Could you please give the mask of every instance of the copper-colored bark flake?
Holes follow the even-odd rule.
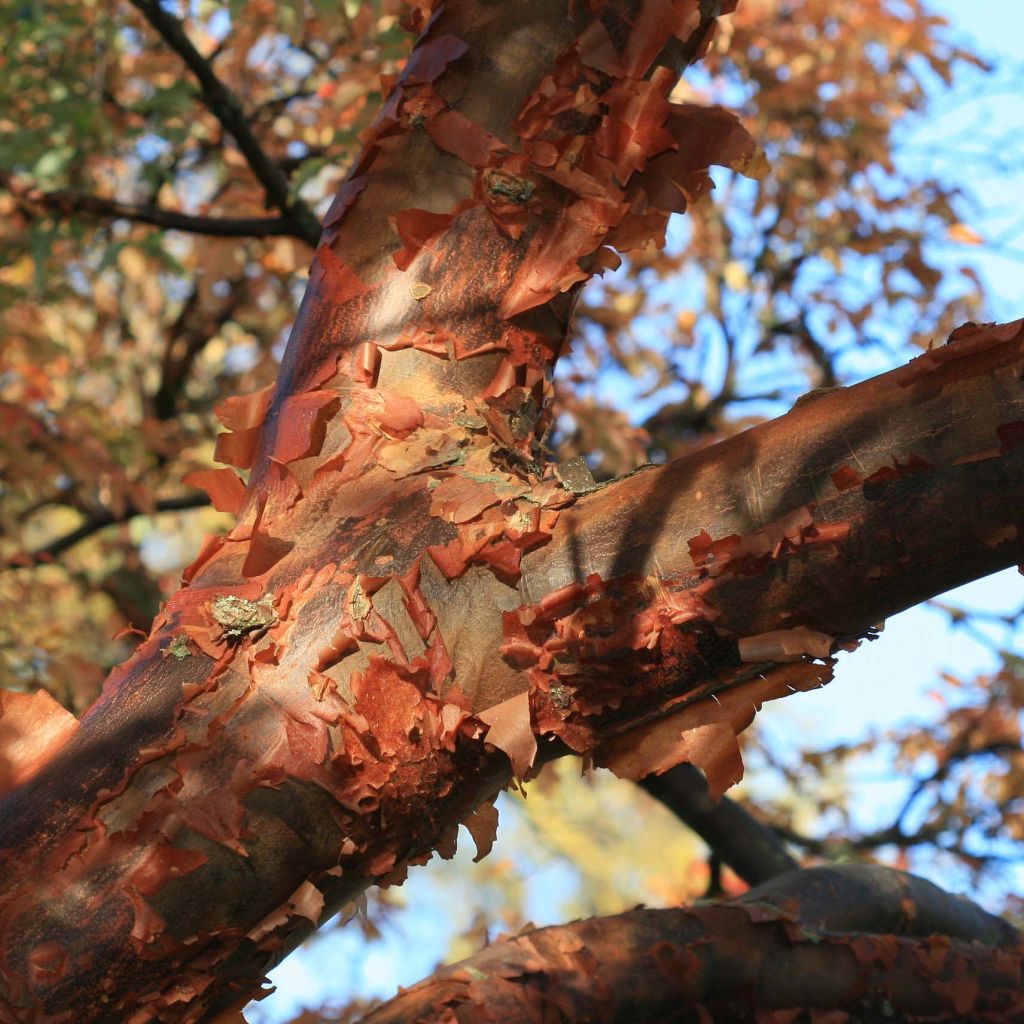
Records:
[[[751,721],[763,702],[780,698],[793,692],[819,687],[831,679],[831,666],[801,664],[776,668],[757,678],[716,690],[713,699],[694,703],[651,725],[608,741],[599,748],[596,762],[627,778],[638,779],[653,772],[662,773],[682,761],[690,761],[705,772],[712,796],[716,797],[742,778],[742,762],[736,737]]]
[[[0,792],[7,792],[28,780],[68,743],[79,727],[76,719],[43,690],[30,694],[0,688],[0,750],[4,751],[0,765]]]
[[[536,755],[537,744],[530,720],[529,695],[524,692],[480,713],[478,717],[490,727],[485,735],[486,741],[508,755],[514,775],[520,779],[525,777]]]
[[[464,823],[472,838],[476,847],[476,854],[473,861],[479,861],[489,853],[496,838],[498,823],[498,812],[494,804],[486,803],[474,810],[473,814]]]
[[[237,514],[241,508],[245,487],[240,477],[233,470],[227,469],[194,470],[181,478],[184,484],[202,489],[207,492],[214,507],[219,511]]]
[[[739,657],[746,662],[772,661],[777,662],[800,661],[806,654],[815,658],[826,658],[830,655],[834,641],[833,637],[823,633],[811,630],[804,626],[772,631],[755,636],[745,637],[738,640]]]

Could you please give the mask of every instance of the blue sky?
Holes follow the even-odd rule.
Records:
[[[966,218],[989,244],[969,251],[972,263],[980,269],[988,289],[994,317],[1004,321],[1024,316],[1024,303],[1020,296],[1020,282],[1024,269],[1024,188],[1020,157],[1024,152],[1024,69],[1020,59],[1024,38],[1024,2],[1020,0],[986,0],[981,4],[956,0],[931,0],[931,6],[965,37],[975,42],[978,51],[1002,66],[992,81],[983,83],[978,76],[965,76],[964,84],[934,102],[932,115],[908,141],[908,158],[913,159],[916,150],[924,160],[939,160],[940,171],[974,195],[979,204],[974,216]],[[987,166],[971,158],[971,152],[987,148],[1016,167],[1010,174],[1004,166]],[[950,150],[945,158],[938,154],[944,139]]]
[[[951,180],[960,182],[975,199],[966,222],[997,247],[981,246],[965,251],[988,287],[993,317],[1003,321],[1024,315],[1019,283],[1024,272],[1024,183],[1019,160],[1014,174],[1001,167],[986,167],[968,156],[974,144],[1002,138],[1008,147],[1024,137],[1024,73],[1011,69],[1024,41],[1024,0],[985,0],[984,4],[957,0],[932,0],[932,8],[948,17],[957,32],[974,41],[981,52],[1004,65],[994,83],[980,84],[980,77],[966,74],[964,84],[936,102],[932,117],[909,137],[905,160],[935,160]],[[869,727],[884,727],[928,713],[927,693],[943,670],[966,676],[996,667],[993,649],[949,628],[946,616],[923,605],[890,619],[881,639],[841,659],[835,679],[826,689],[771,704],[761,715],[761,725],[777,737],[813,735],[816,745],[861,736]],[[411,912],[400,929],[388,931],[383,942],[366,948],[352,929],[332,932],[309,949],[294,955],[272,975],[279,991],[248,1014],[254,1022],[285,1021],[302,1006],[356,991],[385,995],[398,984],[409,984],[428,971],[450,933],[469,924],[467,909],[446,906],[422,869],[406,886]],[[954,591],[943,600],[966,607],[1006,612],[1024,604],[1024,579],[1013,569]],[[905,781],[875,775],[862,780],[861,820],[883,820],[885,809],[899,799]],[[534,880],[533,919],[544,924],[551,890],[567,883],[554,875]],[[967,887],[967,880],[945,877],[942,884]],[[997,643],[1007,646],[1021,639],[999,634]],[[964,259],[965,248],[957,247],[950,257]]]
[[[956,157],[957,149],[973,137],[985,143],[989,138],[1024,139],[1024,69],[1017,62],[1024,37],[1024,2],[1020,0],[988,0],[980,4],[951,0],[932,0],[932,6],[984,54],[1007,64],[992,83],[978,87],[979,76],[967,75],[965,84],[935,102],[933,115],[909,139],[910,160],[916,159],[915,149],[933,152],[948,140],[950,156],[947,168],[950,180],[960,182],[978,204],[966,221],[987,240],[1003,239],[1018,224],[1021,238],[1015,251],[1011,240],[1001,246],[955,247],[957,259],[967,256],[985,281],[993,318],[1002,321],[1024,317],[1024,299],[1020,285],[1024,270],[1024,166],[1019,162],[1013,175]],[[946,669],[965,674],[994,667],[991,649],[946,628],[946,617],[923,605],[891,620],[882,639],[842,661],[835,685],[803,699],[825,735],[838,739],[862,729],[863,715],[858,708],[865,706],[893,721],[907,716],[920,706],[920,694],[934,682],[937,672]],[[1007,611],[1024,604],[1024,581],[1013,569],[952,592],[942,600],[984,610]]]

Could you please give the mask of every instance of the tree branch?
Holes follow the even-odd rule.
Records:
[[[411,987],[364,1018],[362,1024],[426,1024],[457,1019],[463,1024],[528,1024],[557,1019],[621,1022],[691,1019],[746,1019],[775,1010],[822,1010],[875,1011],[885,1016],[926,1015],[932,1021],[1021,1020],[1020,972],[1024,959],[1020,933],[1001,920],[919,878],[882,868],[850,867],[792,872],[726,903],[667,910],[636,910],[620,915],[530,931],[495,944]]]
[[[32,567],[51,561],[71,548],[109,526],[126,522],[137,516],[179,511],[205,507],[211,503],[209,497],[201,491],[157,501],[152,510],[141,509],[129,503],[120,515],[109,509],[98,510],[88,515],[79,526],[37,549],[10,558],[3,568],[10,570]]]
[[[765,826],[779,838],[814,854],[830,857],[848,856],[851,851],[867,851],[889,846],[905,849],[936,842],[946,832],[955,831],[943,809],[910,832],[905,827],[905,821],[919,798],[927,791],[928,787],[944,781],[954,767],[966,761],[985,756],[1013,754],[1021,752],[1021,745],[1013,741],[1000,740],[971,745],[969,731],[957,749],[947,755],[932,773],[914,781],[910,792],[889,824],[854,837],[833,838],[804,835],[783,822],[771,822]],[[958,844],[943,844],[941,848],[976,861],[985,859],[969,853]],[[1014,796],[1008,796],[998,806],[1001,811],[1014,800]]]
[[[210,62],[203,57],[188,38],[182,22],[163,7],[159,0],[132,0],[133,4],[167,43],[184,61],[200,84],[204,103],[235,140],[253,172],[265,189],[268,205],[276,206],[293,227],[292,233],[314,248],[318,243],[321,232],[319,221],[302,199],[290,195],[287,179],[281,169],[269,158],[250,128],[240,101],[217,76]]]
[[[703,584],[702,594],[737,637],[756,636],[787,620],[839,639],[859,636],[887,615],[1016,561],[1021,550],[1020,511],[1002,500],[1024,448],[999,443],[1004,426],[1024,417],[1024,401],[1010,368],[1024,362],[1024,320],[1003,326],[962,329],[949,343],[896,370],[853,387],[837,389],[798,403],[788,414],[670,464],[643,470],[585,495],[560,517],[552,542],[523,559],[527,592],[541,594],[569,585],[585,586],[594,575],[606,581],[631,573]]]
[[[193,289],[167,333],[161,368],[160,382],[151,399],[153,412],[158,420],[167,421],[177,414],[178,397],[195,361],[206,345],[234,314],[246,295],[248,279],[243,275],[230,280],[228,294],[215,311],[204,311],[198,281],[194,283]]]
[[[779,875],[800,868],[799,862],[791,856],[777,833],[757,820],[741,805],[724,795],[717,801],[710,797],[706,778],[690,764],[681,764],[662,775],[649,775],[640,782],[641,787],[679,817],[688,826],[702,838],[716,855],[749,885],[757,885]]]
[[[207,236],[261,238],[275,236],[290,236],[309,242],[292,216],[237,218],[210,217],[187,214],[151,205],[132,204],[73,190],[59,190],[45,191],[32,187],[18,189],[9,173],[0,171],[0,185],[24,203],[63,215],[86,214],[102,218],[121,218],[167,230],[175,230]]]

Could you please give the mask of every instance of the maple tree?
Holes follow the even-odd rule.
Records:
[[[974,312],[974,291],[944,295],[924,243],[935,226],[964,235],[949,188],[903,178],[889,156],[891,122],[925,102],[912,52],[941,76],[973,55],[939,43],[937,19],[867,0],[839,25],[828,3],[748,0],[709,50],[727,0],[406,4],[233,3],[183,14],[153,0],[131,0],[110,17],[93,2],[17,12],[13,38],[20,59],[3,64],[5,230],[4,520],[14,538],[0,595],[12,635],[2,707],[5,879],[0,887],[2,1020],[202,1020],[245,1003],[271,965],[332,909],[433,854],[450,855],[462,821],[483,855],[494,837],[496,792],[570,751],[644,784],[704,836],[758,890],[716,908],[645,912],[528,934],[496,946],[377,1011],[380,1019],[543,1019],[553,1005],[568,1019],[759,1010],[776,1021],[827,1008],[963,1019],[1020,1019],[1021,944],[1012,927],[911,877],[886,871],[801,873],[772,831],[726,800],[710,806],[693,762],[717,797],[742,774],[737,736],[763,702],[826,682],[835,653],[855,647],[886,615],[1019,559],[1022,324],[964,326],[905,366],[853,387],[813,393],[784,416],[735,434],[745,403],[838,384],[843,349],[887,316],[932,339]],[[939,785],[978,754],[998,754],[997,834],[1020,779],[1020,673],[1011,664],[930,738]],[[144,564],[127,523],[205,506],[191,523],[231,524],[206,539],[177,591]],[[640,428],[606,406],[590,381],[597,365],[615,366],[664,399]],[[860,846],[928,840],[955,826],[939,802],[915,836],[899,821]],[[657,285],[701,265],[693,310],[659,311]],[[698,57],[711,95],[749,105],[749,126],[676,79]],[[107,640],[114,619],[146,627],[130,659],[111,671],[131,637]],[[627,270],[572,311],[582,282],[620,262]],[[665,248],[668,213],[689,210],[686,244]],[[737,170],[722,199],[707,203],[712,163]],[[662,345],[641,343],[630,331],[641,316],[665,326]],[[840,286],[864,259],[876,260],[871,282],[847,293]],[[577,336],[556,386],[551,379],[570,330]],[[779,963],[799,962],[803,985],[788,985]],[[301,308],[293,280],[313,255]],[[421,35],[409,57],[398,16]],[[341,185],[320,219],[312,199]],[[763,961],[777,984],[750,989]],[[917,730],[903,739],[908,758],[925,744]],[[770,385],[748,389],[760,362]]]

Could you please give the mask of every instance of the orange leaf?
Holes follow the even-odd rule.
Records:
[[[964,223],[957,223],[950,226],[947,232],[947,238],[951,241],[967,245],[980,245],[984,244],[984,238],[977,232]]]

